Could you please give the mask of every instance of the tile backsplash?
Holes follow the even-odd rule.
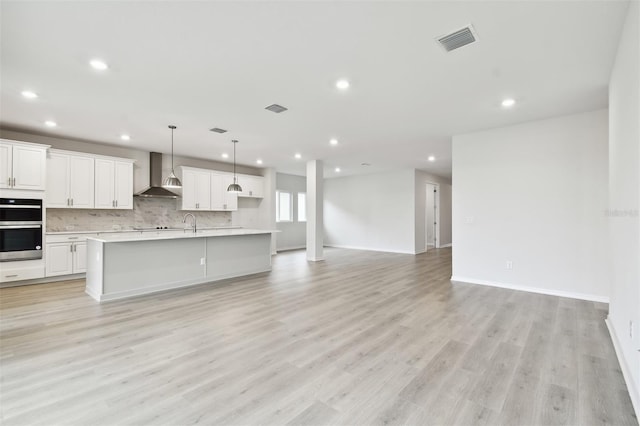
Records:
[[[73,231],[100,231],[139,228],[147,228],[159,226],[176,227],[184,227],[182,220],[186,212],[177,210],[179,200],[174,199],[146,198],[134,197],[134,210],[69,209],[56,209],[48,208],[46,212],[46,232]],[[197,219],[198,227],[230,226],[232,222],[231,212],[191,212]]]

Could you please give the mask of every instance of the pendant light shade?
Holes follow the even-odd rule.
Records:
[[[228,186],[227,191],[233,193],[237,193],[242,192],[242,190],[241,186],[237,183],[236,170],[236,144],[239,142],[236,140],[232,140],[232,142],[234,147],[233,168],[234,169],[233,174],[233,179],[234,179],[233,183]]]
[[[181,188],[182,186],[181,181],[177,177],[174,172],[174,168],[173,137],[174,130],[177,128],[173,125],[170,125],[167,127],[171,129],[171,172],[167,178],[163,182],[163,187],[170,188]]]

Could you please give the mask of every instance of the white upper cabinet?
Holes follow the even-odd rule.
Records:
[[[243,193],[231,193],[227,191],[228,186],[233,183],[233,173],[181,166],[177,168],[178,173],[182,182],[182,199],[181,210],[235,211],[238,209],[238,197],[249,197],[260,198],[264,197],[264,180],[262,176],[237,175],[238,182],[243,189]]]
[[[5,140],[0,140],[0,188],[26,190],[44,190],[46,182],[46,152],[47,146],[43,145],[22,143]]]
[[[47,176],[48,186],[46,194],[46,205],[50,208],[79,208],[88,209],[94,207],[94,158],[89,156],[70,155],[60,151],[56,151],[52,150],[47,159]]]
[[[211,209],[215,211],[233,211],[237,210],[237,193],[229,193],[227,190],[228,186],[233,182],[233,175],[226,173],[221,173],[213,172],[211,175]]]
[[[133,209],[133,162],[125,160],[116,160],[100,158],[95,158],[95,208],[102,209]]]
[[[182,210],[211,210],[211,173],[207,170],[184,167],[177,169],[182,172],[181,183],[182,181]]]
[[[242,188],[242,192],[237,195],[243,197],[264,198],[264,178],[260,176],[242,175],[238,175],[238,182]]]
[[[133,165],[131,162],[119,161],[114,161],[115,169],[115,179],[114,183],[115,199],[115,209],[133,209]]]

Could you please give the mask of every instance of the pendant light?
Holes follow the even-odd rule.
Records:
[[[170,125],[167,127],[171,129],[171,172],[169,176],[165,179],[163,183],[163,187],[172,188],[181,188],[182,186],[181,181],[177,177],[174,172],[174,168],[173,137],[174,130],[177,128],[173,125]]]
[[[236,144],[239,142],[236,140],[232,140],[233,145],[234,147],[233,168],[233,175],[234,179],[232,184],[229,185],[227,189],[228,192],[237,193],[242,192],[242,190],[241,186],[237,183],[236,170]]]

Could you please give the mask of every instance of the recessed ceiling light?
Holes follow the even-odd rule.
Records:
[[[256,163],[260,165],[264,163],[263,162],[261,159],[257,159],[256,162]]]
[[[515,100],[511,98],[507,98],[502,101],[501,105],[506,108],[509,108],[515,105],[516,101]]]
[[[56,127],[57,125],[57,123],[53,121],[49,120],[48,120],[44,122],[45,126],[50,127]]]
[[[338,166],[337,168],[336,166],[335,171],[337,173],[341,172],[341,170]]]
[[[33,99],[38,98],[38,96],[35,92],[26,90],[21,92],[22,96],[28,99]]]
[[[436,160],[435,156],[431,155],[433,156],[429,156],[428,158],[428,161],[431,161],[432,162]]]
[[[329,141],[331,145],[334,145],[332,146],[338,145],[338,140],[334,138]]]
[[[299,153],[297,153],[293,156],[297,159],[301,159],[302,157],[303,156]]]
[[[108,69],[108,65],[103,61],[99,59],[94,59],[90,61],[90,63],[91,67],[97,70],[101,70],[100,71]]]
[[[126,134],[123,134],[120,136],[121,140],[128,141],[130,140],[130,136]]]
[[[350,86],[350,82],[344,79],[341,79],[336,82],[336,87],[341,90],[345,90],[349,88]]]
[[[227,159],[229,156],[227,153],[222,153],[222,158]]]

